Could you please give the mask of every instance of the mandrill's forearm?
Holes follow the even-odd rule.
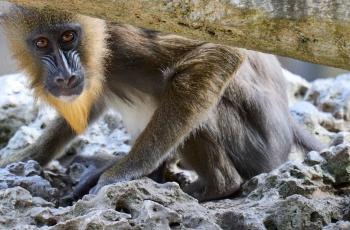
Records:
[[[56,158],[56,157],[64,148],[76,135],[75,133],[69,125],[63,118],[59,117],[52,122],[40,137],[37,142],[28,148],[27,152],[28,152],[32,155],[25,157],[28,159],[32,159],[38,161],[40,165],[46,165],[51,161]]]
[[[38,161],[40,165],[44,166],[57,157],[66,145],[78,135],[75,132],[65,120],[63,117],[58,117],[50,122],[50,123],[43,133],[36,142],[26,148],[7,157],[0,160],[0,167],[4,167],[9,164],[14,162],[30,160],[30,159]],[[100,101],[96,102],[91,111],[89,121],[90,124],[96,120],[104,111],[104,103]]]
[[[20,151],[16,152],[9,156],[3,159],[0,159],[0,167],[3,167],[11,163],[19,161],[25,161],[31,159],[38,161],[41,165],[45,165],[55,158],[55,157],[69,141],[75,137],[75,134],[63,118],[59,117],[51,121],[51,122],[44,132],[35,143]]]

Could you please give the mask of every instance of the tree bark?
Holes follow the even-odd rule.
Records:
[[[230,45],[294,58],[315,63],[337,67],[350,70],[350,0],[344,0],[217,0],[91,0],[11,0],[11,2],[33,7],[51,7],[99,17],[105,19],[182,35],[195,39]]]

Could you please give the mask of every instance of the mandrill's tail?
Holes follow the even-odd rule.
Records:
[[[319,141],[308,131],[304,128],[302,127],[293,120],[292,119],[293,124],[293,128],[294,142],[295,144],[306,152],[313,151],[311,150],[320,151],[326,147],[326,146]]]

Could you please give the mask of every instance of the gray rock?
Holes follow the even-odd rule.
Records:
[[[44,229],[49,226],[54,225],[61,220],[65,218],[69,214],[70,208],[54,208],[54,204],[46,201],[40,198],[33,197],[30,192],[20,187],[16,187],[7,189],[3,190],[0,190],[0,229],[37,229],[44,226]]]
[[[11,188],[19,186],[27,190],[34,196],[40,197],[52,202],[57,202],[59,198],[59,191],[55,188],[53,188],[49,182],[42,177],[43,173],[41,168],[37,162],[33,161],[29,161],[26,163],[14,163],[9,165],[3,169],[0,168],[0,182],[2,188]]]
[[[331,148],[332,154],[329,154],[328,157],[327,162],[323,165],[334,178],[334,184],[337,185],[350,184],[350,145],[348,144],[342,144],[335,147]]]
[[[34,106],[34,100],[31,93],[26,86],[26,81],[25,77],[21,74],[15,74],[0,78],[0,149],[7,143],[10,138],[15,132],[19,128],[24,125],[29,124],[36,116],[37,112]]]
[[[231,200],[227,200],[219,201],[214,203],[210,202],[202,204],[214,213],[218,224],[224,229],[310,229],[322,229],[323,225],[330,224],[332,221],[344,218],[342,211],[348,206],[344,205],[349,202],[349,199],[338,198],[331,195],[323,197],[323,193],[320,198],[316,198],[317,193],[313,193],[315,197],[310,198],[300,195],[294,194],[284,198],[279,196],[275,190],[275,193],[267,192],[271,196],[265,196],[260,199],[255,200],[247,198],[238,198]]]
[[[288,96],[289,104],[292,105],[298,101],[303,99],[311,86],[312,85],[303,78],[302,77],[292,73],[289,71],[284,69],[283,72],[285,78],[286,78],[288,90]]]
[[[309,165],[316,165],[321,163],[325,161],[325,160],[321,155],[319,152],[315,151],[310,151],[312,152],[307,153],[305,160],[305,163]]]
[[[323,230],[349,230],[350,228],[350,222],[348,221],[338,221],[338,222],[330,224],[324,227]]]
[[[89,195],[72,206],[64,208],[54,208],[52,203],[35,200],[31,194],[25,189],[18,187],[2,190],[0,190],[0,212],[1,216],[0,221],[0,228],[4,228],[9,229],[23,227],[30,229],[35,229],[39,228],[46,229],[130,229],[220,229],[212,215],[194,199],[182,192],[178,185],[174,183],[158,184],[148,179],[139,180],[107,186],[96,196]]]
[[[214,222],[213,218],[208,214],[206,209],[199,205],[197,201],[183,192],[176,183],[172,183],[158,184],[149,179],[142,179],[104,187],[96,197],[89,196],[84,199],[77,202],[73,207],[74,212],[76,216],[80,216],[85,215],[93,210],[102,210],[111,209],[129,215],[129,224],[133,227],[144,229],[153,226],[163,227],[158,229],[164,229],[172,227],[181,228],[204,229],[220,229]]]
[[[137,224],[144,229],[170,229],[183,227],[181,221],[182,223],[182,216],[176,212],[156,202],[149,200],[145,200],[141,207],[139,214],[135,221],[140,224]]]
[[[340,132],[336,133],[333,137],[333,139],[331,143],[330,142],[330,146],[334,146],[342,144],[350,143],[350,132]]]
[[[350,112],[349,108],[350,98],[350,74],[344,74],[334,79],[330,78],[317,80],[313,82],[311,87],[306,96],[306,99],[318,107],[321,111],[330,113],[337,119],[341,119],[347,121],[350,119]],[[347,129],[349,126],[344,124]]]
[[[224,229],[317,229],[321,229],[326,226],[333,227],[332,223],[341,220],[348,220],[350,212],[349,206],[350,202],[349,163],[349,145],[340,145],[331,148],[320,153],[314,152],[309,154],[304,163],[288,162],[284,164],[272,172],[259,175],[246,182],[243,186],[243,196],[237,197],[236,198],[204,203],[203,205],[215,215],[217,223]]]
[[[275,207],[273,207],[270,214],[268,214],[264,221],[264,224],[267,229],[277,229],[290,230],[299,229],[308,230],[321,229],[326,224],[330,224],[332,220],[342,218],[341,209],[343,208],[341,204],[342,200],[340,199],[329,198],[313,199],[309,199],[300,195],[292,195],[284,200],[277,203]]]
[[[292,115],[301,123],[305,124],[323,143],[337,145],[332,143],[335,139],[339,138],[338,132],[345,133],[350,131],[350,109],[350,74],[344,74],[334,79],[330,78],[317,80],[311,83],[311,85],[307,91],[305,97],[305,101],[298,100],[296,96],[294,99],[291,108]],[[295,87],[292,92],[298,90],[298,87],[305,88],[305,86],[301,86],[295,83],[293,85]]]
[[[300,123],[306,126],[321,142],[329,144],[334,137],[335,133],[332,132],[333,129],[326,129],[337,123],[336,120],[331,114],[319,111],[314,105],[309,102],[305,101],[300,101],[291,106],[290,110],[293,117]]]

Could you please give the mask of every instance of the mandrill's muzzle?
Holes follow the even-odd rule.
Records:
[[[54,96],[60,98],[66,98],[68,97],[72,99],[78,96],[82,93],[84,86],[84,72],[80,62],[79,54],[75,51],[71,51],[65,52],[58,49],[58,50],[51,55],[45,55],[42,59],[47,71],[47,76],[45,85],[47,90]]]

